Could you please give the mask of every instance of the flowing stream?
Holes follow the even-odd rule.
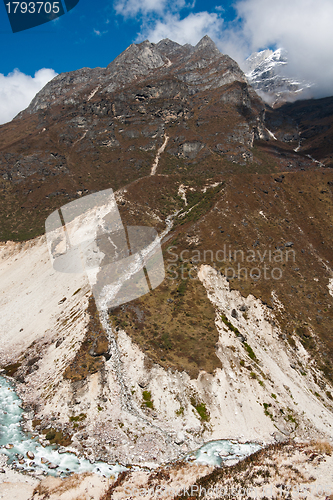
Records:
[[[79,473],[90,472],[108,477],[115,476],[128,469],[120,464],[111,465],[104,462],[98,462],[92,463],[87,459],[77,456],[72,452],[60,449],[55,445],[42,446],[37,438],[22,430],[21,421],[23,411],[20,398],[16,394],[13,384],[5,378],[0,376],[0,453],[7,455],[9,464],[17,470],[56,476],[65,476],[73,472]],[[225,462],[232,460],[240,460],[262,448],[258,443],[240,443],[230,440],[220,440],[207,443],[193,453],[188,454],[187,458],[201,464],[221,466]]]
[[[119,464],[112,465],[102,462],[89,463],[91,462],[83,457],[78,457],[73,453],[60,451],[56,445],[41,446],[37,438],[23,431],[21,425],[21,419],[24,410],[21,407],[21,401],[15,391],[13,384],[4,377],[0,377],[0,453],[8,455],[8,462],[18,470],[23,471],[38,472],[50,475],[67,475],[72,472],[82,473],[85,472],[93,472],[107,477],[116,476],[120,472],[127,469]],[[27,453],[31,456],[35,458],[28,459]]]
[[[258,443],[242,443],[232,440],[218,440],[209,442],[204,445],[195,452],[196,462],[201,464],[222,466],[223,462],[228,463],[228,461],[235,462],[239,461],[254,453],[262,448]]]
[[[127,470],[125,466],[118,464],[111,465],[104,462],[98,462],[92,463],[83,457],[79,457],[73,452],[60,449],[55,445],[42,446],[36,437],[23,431],[21,424],[22,415],[24,411],[21,406],[21,401],[16,393],[12,382],[0,375],[0,453],[7,455],[9,464],[17,470],[55,476],[66,476],[73,472],[77,473],[90,472],[108,477],[112,476],[116,477],[121,472]],[[231,440],[218,440],[207,443],[194,452],[187,455],[188,459],[201,464],[221,466],[225,462],[232,460],[240,460],[262,448],[258,443],[241,443]],[[139,470],[140,466],[134,468]]]

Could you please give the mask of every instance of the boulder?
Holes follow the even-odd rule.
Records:
[[[48,468],[51,469],[55,469],[59,467],[58,465],[51,463],[49,465],[48,463]]]
[[[180,430],[177,434],[175,441],[176,444],[179,445],[183,444],[185,440],[185,436],[183,432],[181,431]]]

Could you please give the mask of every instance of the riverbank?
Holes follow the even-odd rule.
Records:
[[[87,473],[79,474],[74,474],[67,478],[45,477],[43,475],[39,478],[13,470],[7,463],[7,456],[0,453],[0,499],[11,500],[23,500],[42,499],[47,495],[48,500],[75,500],[79,498],[82,500],[100,499],[114,482],[114,478],[110,479],[96,474]]]
[[[20,500],[108,500],[152,500],[157,498],[163,500],[177,500],[189,498],[202,500],[226,498],[252,499],[277,498],[289,498],[295,500],[302,498],[309,500],[333,500],[333,462],[332,447],[326,442],[318,441],[305,443],[286,442],[272,445],[234,465],[219,467],[187,462],[174,463],[159,467],[153,471],[143,470],[129,470],[119,475],[116,481],[92,474],[74,474],[70,477],[64,478],[49,477],[38,480],[10,470],[0,474],[0,498]]]

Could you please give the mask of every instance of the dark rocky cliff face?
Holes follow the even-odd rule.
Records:
[[[297,140],[297,135],[299,140],[298,149],[304,154],[308,154],[327,167],[333,168],[333,97],[326,97],[328,98],[305,100],[300,100],[293,103],[284,104],[282,107],[267,114],[267,126],[276,132],[276,136],[282,140],[292,142]]]

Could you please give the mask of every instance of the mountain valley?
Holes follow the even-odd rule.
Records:
[[[82,474],[65,479],[40,477],[34,473],[27,499],[91,498],[78,490],[89,481],[95,481],[96,498],[144,498],[138,494],[127,495],[125,489],[169,484],[176,488],[193,486],[191,495],[170,494],[164,498],[201,498],[197,486],[231,486],[258,487],[282,484],[329,485],[333,444],[333,333],[333,171],[333,97],[289,102],[271,107],[265,103],[235,61],[220,52],[207,35],[195,47],[166,40],[131,45],[105,68],[85,69],[56,76],[12,122],[0,126],[0,320],[2,376],[10,377],[24,408],[22,428],[38,437],[43,446],[51,444],[94,462],[119,463],[127,469],[115,477]],[[50,261],[45,232],[45,219],[54,211],[68,203],[112,187],[123,226],[150,226],[159,233],[166,275],[163,282],[147,294],[102,313],[97,308],[86,275],[57,273]],[[195,460],[204,445],[223,440],[239,443],[255,443],[261,449],[238,464],[231,459],[229,465]],[[67,492],[60,489],[65,480],[72,483]],[[273,498],[288,497],[280,491]]]

